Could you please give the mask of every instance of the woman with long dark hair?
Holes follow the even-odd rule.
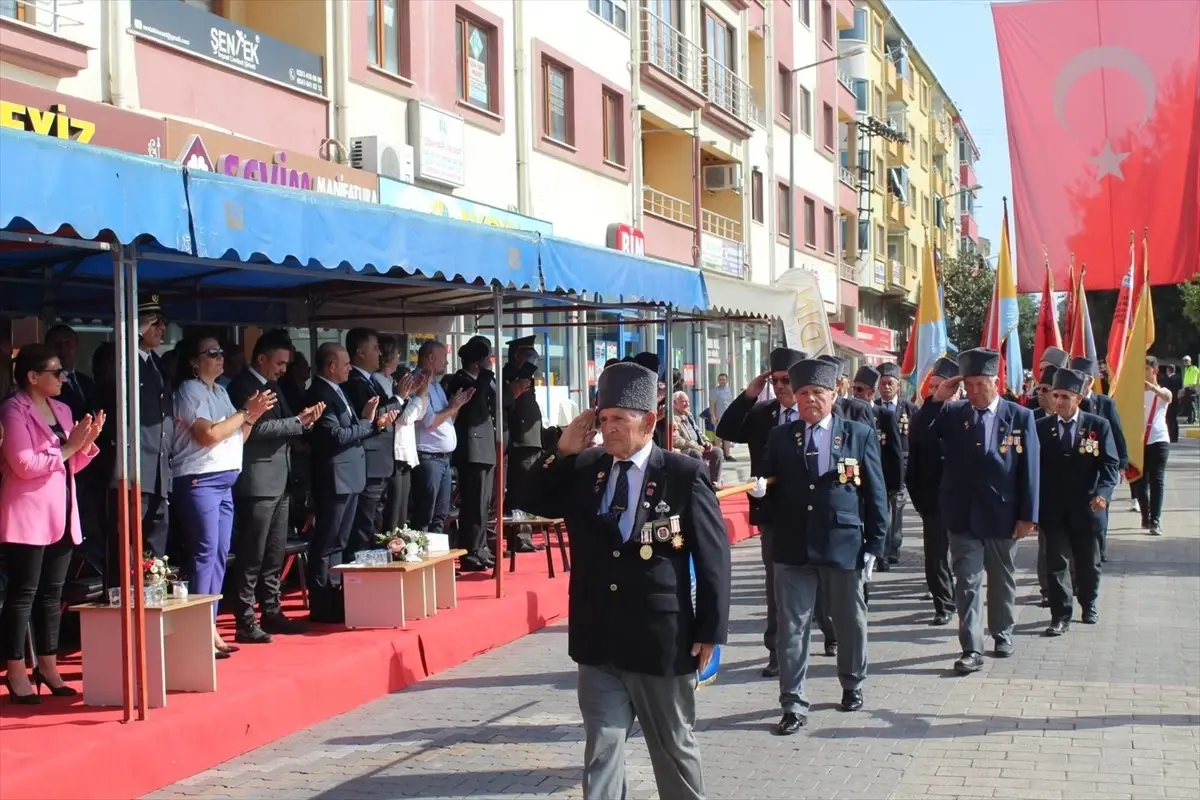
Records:
[[[1140,508],[1143,528],[1153,535],[1162,535],[1161,520],[1165,489],[1165,472],[1170,446],[1170,440],[1166,420],[1167,407],[1171,400],[1171,391],[1158,385],[1158,363],[1155,357],[1147,356],[1145,360],[1144,427],[1145,444],[1141,476],[1131,483],[1131,488]]]
[[[170,466],[173,474],[172,503],[183,533],[189,558],[189,591],[198,594],[221,594],[230,547],[234,517],[232,490],[242,467],[242,443],[260,416],[276,403],[273,392],[257,392],[248,398],[244,407],[235,409],[226,390],[217,382],[224,372],[224,352],[218,340],[210,335],[187,336],[177,348],[178,357],[175,380],[175,427]],[[238,648],[225,643],[214,627],[214,645],[218,658],[226,658]]]
[[[86,416],[74,425],[70,408],[55,399],[61,392],[65,372],[54,350],[40,343],[21,348],[13,369],[17,392],[0,406],[0,421],[4,434],[0,449],[0,540],[9,580],[3,610],[0,614],[0,644],[6,664],[5,681],[11,703],[39,704],[41,684],[48,685],[53,696],[75,696],[78,692],[65,684],[57,669],[58,636],[61,620],[61,595],[74,547],[82,541],[74,477],[99,453],[94,443],[104,424],[104,412]],[[25,670],[25,634],[32,621],[37,664],[32,676],[33,687]]]

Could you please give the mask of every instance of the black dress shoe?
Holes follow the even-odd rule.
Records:
[[[996,638],[994,643],[993,654],[994,658],[1007,658],[1012,656],[1014,652],[1013,644],[1010,639]]]
[[[877,572],[889,572],[891,568],[888,562],[882,560],[877,562],[876,561],[875,570]]]
[[[931,623],[934,626],[947,626],[952,620],[952,615],[947,611],[938,611],[935,615]]]
[[[1082,623],[1091,625],[1097,624],[1099,619],[1098,611],[1094,607],[1084,608],[1082,615]]]
[[[228,652],[216,650],[214,656],[216,660],[225,660],[231,658],[231,654]]]
[[[806,725],[806,717],[795,714],[787,711],[773,730],[774,735],[781,736],[788,736],[797,733],[800,729]]]
[[[831,643],[826,643],[824,649],[825,655],[828,657],[837,657],[838,647],[837,642],[833,642]]]
[[[961,658],[954,663],[954,669],[957,674],[962,675],[968,675],[977,672],[983,668],[984,662],[982,655],[978,653],[970,652],[972,653],[964,653]]]
[[[889,565],[895,565],[899,564],[899,560],[898,556],[891,556],[886,559],[886,563]]]
[[[1102,554],[1101,557],[1101,563],[1108,563],[1109,559],[1108,559],[1107,555]]]
[[[491,568],[487,563],[479,560],[467,557],[460,559],[459,571],[464,572],[480,572],[485,571]]]
[[[1068,632],[1070,627],[1070,620],[1065,618],[1052,621],[1049,627],[1044,632],[1044,636],[1051,637],[1056,637],[1061,636]]]
[[[517,541],[510,547],[510,551],[518,553],[533,553],[538,551],[538,548],[530,542],[524,541]]]
[[[844,690],[841,703],[841,709],[846,712],[852,712],[860,710],[863,706],[863,695],[861,690]]]
[[[235,641],[245,644],[265,644],[273,642],[273,638],[270,633],[256,625],[253,627],[246,628],[240,627],[236,630],[235,637]]]
[[[764,678],[778,678],[780,674],[780,667],[776,661],[772,660],[767,665],[761,672],[761,676]]]
[[[259,626],[268,633],[279,635],[293,635],[306,633],[309,628],[305,623],[299,620],[289,619],[281,613],[263,615]]]

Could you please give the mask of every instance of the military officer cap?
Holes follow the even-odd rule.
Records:
[[[536,336],[531,335],[511,340],[507,343],[509,352],[515,352],[521,349],[535,347]]]
[[[1051,346],[1046,348],[1041,360],[1061,369],[1068,368],[1069,364],[1069,356],[1065,351],[1060,348]]]
[[[1058,369],[1053,376],[1053,389],[1070,392],[1079,395],[1083,394],[1088,377],[1084,372],[1074,369]]]
[[[658,378],[655,373],[636,363],[622,362],[605,369],[599,376],[597,390],[597,408],[602,410],[608,408],[619,408],[642,412],[654,412],[658,406],[657,390],[658,386]]]
[[[942,356],[935,363],[932,370],[932,375],[940,378],[947,379],[957,377],[959,373],[958,363],[952,358],[948,356]]]
[[[978,348],[962,352],[958,358],[961,377],[995,377],[999,375],[1000,355],[997,351],[985,348]]]
[[[816,386],[835,390],[840,368],[821,359],[805,359],[792,364],[788,369],[789,380],[793,389],[797,390],[805,386]]]
[[[159,294],[155,293],[144,294],[140,297],[137,312],[138,316],[143,318],[150,317],[163,316],[163,310],[161,306]]]
[[[1097,374],[1097,363],[1094,359],[1086,357],[1076,357],[1069,360],[1069,369],[1081,372],[1088,377],[1094,378]]]
[[[1060,369],[1051,364],[1048,364],[1041,374],[1039,383],[1042,385],[1046,385],[1053,386],[1056,374]]]
[[[802,351],[782,347],[772,350],[769,356],[769,367],[771,372],[783,371],[787,371],[795,364],[807,358],[807,354]]]
[[[660,360],[657,354],[649,352],[640,352],[632,358],[632,363],[636,364],[652,372],[657,376],[660,368]]]
[[[880,365],[878,370],[880,377],[890,377],[900,379],[901,377],[901,371],[900,366],[892,362],[887,362]]]
[[[870,365],[863,365],[857,372],[854,378],[854,383],[861,384],[874,388],[880,377],[880,372]]]
[[[485,360],[491,352],[491,344],[485,337],[476,335],[472,337],[463,345],[458,349],[458,355],[461,361],[465,364],[472,364]]]

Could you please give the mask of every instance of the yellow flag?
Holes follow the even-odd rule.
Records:
[[[1146,339],[1146,346],[1147,350],[1153,345],[1156,333],[1154,311],[1151,303],[1147,308]],[[1149,293],[1149,277],[1150,273],[1149,258],[1149,251],[1148,234],[1144,239],[1143,282],[1144,292]]]
[[[1150,285],[1145,280],[1138,296],[1133,322],[1126,343],[1121,369],[1112,388],[1111,394],[1125,434],[1129,465],[1140,477],[1144,463],[1145,411],[1145,357],[1151,341],[1150,327],[1152,320]]]

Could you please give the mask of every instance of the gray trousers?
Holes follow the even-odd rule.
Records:
[[[625,744],[636,721],[640,722],[653,767],[659,796],[663,800],[703,800],[705,795],[700,754],[694,731],[696,676],[662,677],[629,672],[606,666],[579,665],[578,700],[585,728],[584,800],[628,800],[629,788],[625,766]]]
[[[765,569],[765,585],[767,612],[766,629],[764,635],[764,645],[768,651],[770,663],[776,663],[777,625],[777,606],[775,594],[775,575],[773,553],[774,526],[768,525],[759,525],[762,563]]]
[[[885,542],[884,558],[898,558],[903,539],[903,525],[904,511],[906,504],[906,496],[904,492],[888,493],[889,525]]]
[[[780,668],[780,704],[784,712],[805,716],[810,704],[803,690],[810,656],[810,634],[819,590],[827,602],[826,608],[839,642],[837,659],[839,679],[844,690],[858,690],[865,679],[867,670],[867,612],[861,571],[821,567],[775,564],[775,586],[779,617],[778,623],[779,637],[777,648]]]
[[[955,597],[959,620],[959,639],[963,653],[983,653],[985,634],[983,616],[983,582],[985,571],[987,576],[987,630],[997,640],[1011,641],[1014,624],[1016,588],[1014,561],[1018,541],[1013,539],[979,539],[955,533],[950,533],[950,547],[955,583]]]

